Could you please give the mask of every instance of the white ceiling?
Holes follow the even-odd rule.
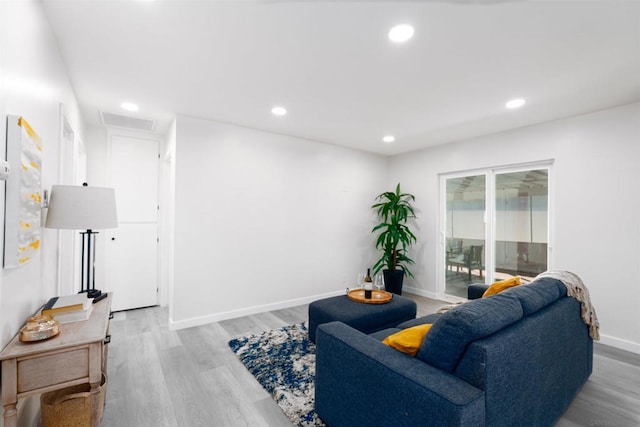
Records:
[[[640,101],[640,0],[461,1],[325,1],[87,0],[42,0],[59,44],[87,122],[99,124],[99,110],[129,114],[118,108],[122,101],[133,101],[141,107],[136,116],[157,119],[162,131],[176,114],[204,118],[385,154],[393,154]],[[387,39],[388,30],[397,23],[410,23],[416,28],[413,40],[398,46]],[[505,110],[504,102],[516,97],[524,97],[528,103],[519,110]],[[269,112],[275,104],[287,107],[289,114],[278,118]],[[386,133],[397,136],[393,144],[381,142]]]

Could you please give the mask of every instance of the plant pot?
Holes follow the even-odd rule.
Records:
[[[385,290],[398,295],[402,295],[402,287],[403,283],[404,271],[402,270],[383,270],[383,273],[385,285]]]

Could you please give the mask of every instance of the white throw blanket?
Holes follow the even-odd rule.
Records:
[[[456,307],[461,304],[467,302],[465,301],[459,301],[454,303],[446,305],[445,305],[439,308],[436,312],[436,314],[441,314],[446,312]]]
[[[599,340],[599,324],[595,309],[592,304],[590,298],[589,291],[580,278],[575,274],[571,272],[562,270],[551,270],[539,274],[536,278],[548,277],[559,280],[564,284],[567,289],[567,294],[581,303],[581,313],[582,319],[589,327],[590,335],[592,339]]]

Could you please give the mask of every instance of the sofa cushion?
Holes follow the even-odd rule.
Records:
[[[519,299],[504,292],[489,298],[473,300],[458,306],[444,313],[436,320],[415,357],[447,372],[452,373],[469,344],[478,339],[486,337],[519,320],[523,317],[523,310]]]
[[[433,324],[425,324],[419,325],[404,329],[385,338],[382,342],[387,345],[399,351],[410,355],[415,356],[419,349],[425,337],[428,333]]]
[[[524,316],[528,316],[549,305],[560,298],[566,296],[566,287],[558,280],[551,278],[542,278],[534,281],[529,284],[506,290],[504,293],[518,298],[522,306]]]
[[[409,320],[399,324],[396,328],[404,329],[415,326],[430,323],[432,324],[442,315],[437,313],[431,313],[433,314],[426,315],[415,319]]]

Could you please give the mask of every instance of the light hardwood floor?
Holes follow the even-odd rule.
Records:
[[[231,337],[268,330],[307,320],[307,305],[260,314],[177,331],[168,331],[168,310],[156,307],[116,313],[111,325],[112,340],[109,349],[107,400],[102,426],[132,427],[197,426],[292,426],[277,405],[248,372],[229,349],[227,343]],[[625,427],[640,426],[640,355],[627,352],[596,344],[593,375],[556,426],[563,427]],[[418,316],[434,312],[443,302],[407,295],[418,302]]]

